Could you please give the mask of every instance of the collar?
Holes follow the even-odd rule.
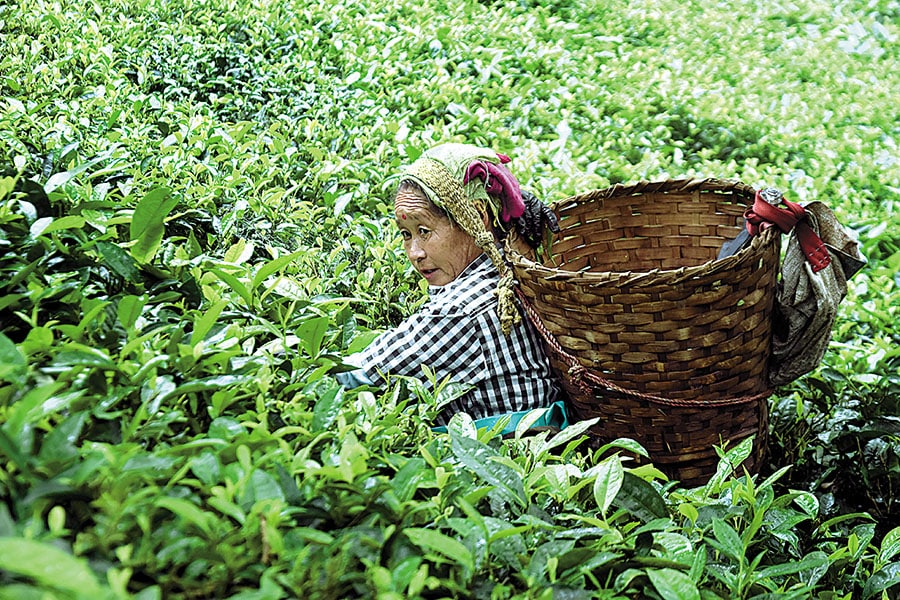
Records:
[[[471,276],[489,272],[493,268],[495,268],[487,254],[482,253],[474,259],[473,259],[453,281],[443,286],[429,286],[429,296],[437,296],[446,293],[457,288],[463,281]]]

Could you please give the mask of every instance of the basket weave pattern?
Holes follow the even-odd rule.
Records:
[[[683,481],[710,476],[718,460],[712,446],[756,434],[764,443],[767,426],[766,398],[771,391],[766,378],[771,338],[771,317],[779,259],[780,236],[774,231],[766,231],[737,254],[716,260],[721,245],[741,231],[743,211],[755,200],[755,189],[739,182],[713,179],[684,179],[621,185],[582,194],[551,205],[561,222],[550,253],[540,264],[506,247],[528,315],[545,337],[548,356],[568,396],[569,408],[576,419],[602,417],[593,433],[604,440],[630,436],[642,443],[657,463],[674,465],[674,475]]]

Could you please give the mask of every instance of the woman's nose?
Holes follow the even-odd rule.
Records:
[[[408,255],[411,260],[417,260],[425,257],[426,255],[423,247],[417,240],[413,239],[410,243],[408,247]]]

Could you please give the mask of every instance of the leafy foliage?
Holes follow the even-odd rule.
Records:
[[[650,598],[883,598],[900,584],[900,456],[897,310],[900,258],[898,131],[898,3],[892,0],[840,3],[586,2],[515,2],[359,3],[131,2],[56,3],[29,0],[0,8],[0,346],[0,596],[22,598],[305,597]],[[332,377],[347,355],[421,305],[424,291],[407,266],[390,221],[391,173],[433,143],[451,140],[488,144],[512,156],[521,183],[547,201],[618,182],[686,175],[729,177],[781,188],[791,200],[824,199],[860,237],[871,264],[853,279],[822,369],[780,390],[772,400],[769,464],[755,476],[730,471],[750,449],[744,444],[724,450],[720,470],[706,486],[691,490],[625,458],[643,450],[628,439],[589,453],[581,443],[586,423],[558,432],[502,439],[459,415],[445,435],[427,426],[439,405],[459,389],[441,381],[430,394],[418,380],[404,380],[383,394],[340,388]]]

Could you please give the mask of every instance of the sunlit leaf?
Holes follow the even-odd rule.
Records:
[[[62,591],[77,597],[100,597],[102,590],[97,578],[83,559],[77,558],[55,546],[28,539],[5,537],[0,539],[0,569],[29,578],[49,588]]]
[[[312,357],[318,357],[330,323],[330,318],[326,316],[318,316],[306,320],[299,324],[296,330],[296,333],[304,350]]]
[[[343,389],[339,386],[334,386],[329,389],[320,395],[314,406],[312,423],[311,426],[313,431],[320,431],[329,427],[336,419],[341,409],[343,398]]]
[[[270,276],[282,269],[298,258],[307,254],[307,250],[301,250],[281,256],[265,263],[255,274],[251,283],[251,289],[255,289]]]
[[[731,526],[721,519],[714,519],[712,524],[715,538],[715,547],[729,558],[739,563],[744,559],[744,546],[739,535]]]
[[[26,360],[17,347],[6,335],[0,332],[0,379],[13,383],[19,382],[26,368]]]
[[[594,497],[602,513],[605,514],[615,499],[622,486],[624,478],[624,470],[618,457],[615,456],[605,460],[599,465],[596,471],[596,477],[593,489]]]
[[[900,552],[900,527],[895,527],[885,534],[881,542],[879,553],[879,560],[886,563],[894,559]]]
[[[195,504],[185,499],[173,497],[164,497],[157,499],[155,503],[157,507],[166,509],[188,522],[198,527],[203,533],[208,534],[211,532],[212,522],[214,519],[213,515],[204,511]]]
[[[470,571],[474,570],[474,559],[472,553],[461,543],[457,540],[437,531],[421,528],[405,528],[402,533],[410,539],[410,541],[424,550],[432,553],[459,564]]]
[[[119,299],[116,309],[119,322],[127,329],[131,329],[139,318],[146,303],[146,298],[132,295],[126,295]]]
[[[688,575],[681,571],[673,569],[647,569],[647,575],[656,590],[664,600],[700,600],[701,596],[696,584]]]

